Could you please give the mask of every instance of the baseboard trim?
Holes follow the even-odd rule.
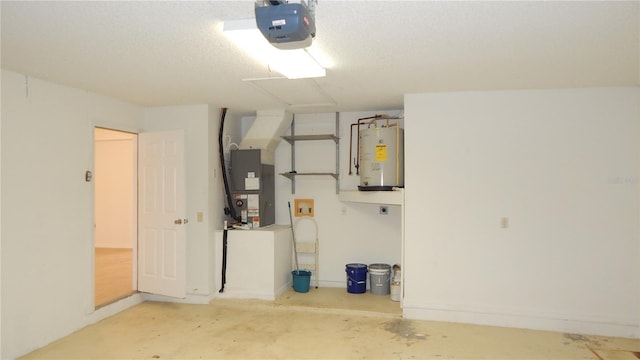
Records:
[[[274,293],[262,293],[250,291],[243,290],[225,289],[223,293],[216,294],[215,298],[226,299],[247,299],[268,300],[275,300],[276,296]]]
[[[318,286],[321,287],[340,288],[345,288],[345,290],[347,286],[346,281],[328,281],[320,280]]]
[[[595,335],[630,338],[640,338],[640,329],[638,324],[600,321],[596,321],[585,319],[573,319],[569,317],[557,318],[541,316],[479,312],[464,310],[438,309],[421,307],[403,302],[403,317],[409,319],[435,321],[472,324],[516,328],[572,333],[588,335]]]
[[[132,295],[96,309],[89,313],[86,318],[86,322],[84,326],[92,324],[114,315],[139,304],[145,301],[141,293],[136,293]]]
[[[209,304],[214,297],[215,297],[215,293],[205,295],[203,294],[187,294],[185,298],[176,298],[162,295],[147,293],[142,293],[143,301],[168,302],[173,303],[196,304]]]

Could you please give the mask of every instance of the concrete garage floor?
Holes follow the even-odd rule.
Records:
[[[287,292],[275,301],[216,299],[208,305],[194,305],[148,302],[136,306],[77,332],[23,357],[25,359],[337,359],[553,359],[636,360],[640,358],[640,340],[483,326],[401,319],[399,303],[391,301],[389,297],[366,294],[348,294],[345,289],[330,288],[312,289],[308,293]]]

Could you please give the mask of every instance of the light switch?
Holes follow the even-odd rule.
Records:
[[[203,223],[203,212],[197,212],[197,222],[201,223],[202,221]]]

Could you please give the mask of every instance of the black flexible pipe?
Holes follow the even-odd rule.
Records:
[[[235,208],[233,204],[228,182],[227,173],[225,163],[224,154],[223,135],[224,125],[227,109],[228,108],[222,108],[221,113],[219,135],[219,151],[222,174],[227,204],[224,209],[225,215],[229,215],[233,221],[241,222],[241,218],[236,213]]]
[[[222,284],[219,293],[223,293],[226,282],[226,278],[227,258],[228,236],[228,232],[226,224],[226,220],[225,223],[225,227],[223,231],[223,248],[222,269],[222,281],[221,279]]]

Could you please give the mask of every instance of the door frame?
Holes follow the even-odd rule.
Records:
[[[138,286],[138,138],[139,132],[135,130],[122,128],[117,126],[93,123],[91,127],[91,169],[91,173],[92,191],[91,202],[92,221],[91,254],[91,274],[95,273],[95,238],[96,234],[95,229],[96,216],[95,209],[95,204],[96,193],[94,176],[95,174],[95,146],[96,142],[95,135],[95,130],[98,128],[113,131],[127,133],[133,135],[132,158],[132,197],[131,201],[132,213],[132,227],[131,231],[132,251],[132,275],[131,273],[133,296],[137,292]],[[90,287],[93,310],[109,304],[95,306],[95,293],[96,287],[94,275],[93,274]]]

